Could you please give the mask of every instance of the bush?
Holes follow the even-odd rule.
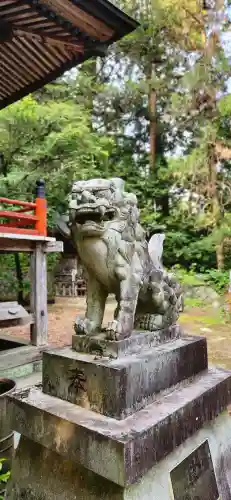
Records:
[[[0,255],[0,301],[6,301],[17,300],[20,288],[20,284],[17,279],[15,265],[14,255],[9,253]],[[30,292],[30,272],[29,274],[30,259],[29,255],[25,253],[19,253],[20,263],[22,275],[22,291],[23,299],[26,303]],[[53,291],[53,280],[51,279],[57,261],[60,257],[60,254],[52,253],[47,255],[47,261],[48,281],[48,295],[52,297]]]
[[[177,265],[172,268],[172,269],[178,280],[181,284],[183,286],[199,286],[205,283],[205,277],[202,273],[201,275],[195,273],[194,267],[192,267],[189,271],[185,269],[178,265]]]
[[[225,270],[210,269],[201,274],[196,274],[193,266],[189,271],[177,265],[173,269],[180,283],[184,286],[198,286],[207,285],[214,289],[219,295],[223,295],[228,292],[230,279],[229,276],[229,271]]]
[[[5,487],[7,483],[10,478],[11,472],[9,469],[8,462],[8,460],[4,458],[1,458],[0,461],[0,489],[5,488]],[[0,496],[0,500],[4,500],[4,498],[1,494]]]
[[[223,295],[223,294],[228,292],[230,279],[229,275],[229,271],[223,270],[212,269],[207,271],[206,272],[204,276],[206,282],[210,285],[216,290],[218,294]]]
[[[180,283],[184,286],[198,286],[207,285],[214,289],[219,295],[223,295],[228,292],[230,279],[229,276],[229,271],[224,270],[220,271],[217,269],[211,269],[206,271],[202,274],[196,274],[193,266],[189,271],[177,265],[173,267],[173,271],[175,272],[176,276]]]

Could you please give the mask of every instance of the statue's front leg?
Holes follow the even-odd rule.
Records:
[[[129,270],[127,277],[120,281],[120,297],[116,317],[108,326],[107,331],[107,338],[111,340],[121,340],[130,336],[132,333],[137,302],[139,293],[140,281],[139,277],[134,273]]]
[[[104,315],[106,299],[108,294],[107,291],[98,281],[89,276],[87,284],[87,305],[85,317],[81,318],[77,316],[74,327],[76,335],[94,335],[98,334],[101,330]]]

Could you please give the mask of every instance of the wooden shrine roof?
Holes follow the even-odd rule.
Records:
[[[106,0],[0,0],[0,109],[18,100],[60,76],[66,71],[79,64],[90,57],[96,55],[103,55],[105,48],[115,41],[134,30],[137,26],[136,22]]]

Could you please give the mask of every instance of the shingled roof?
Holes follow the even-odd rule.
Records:
[[[106,0],[0,0],[0,109],[18,100],[60,76],[66,71],[95,55],[101,55],[110,44],[128,34],[137,27],[137,23],[132,19]]]

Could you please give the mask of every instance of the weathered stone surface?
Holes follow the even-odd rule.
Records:
[[[163,460],[155,466],[137,483],[130,486],[126,489],[125,496],[125,500],[180,500],[173,488],[171,477],[171,472],[180,464],[185,460],[187,460],[190,454],[195,452],[195,450],[208,440],[219,493],[216,497],[216,500],[230,500],[231,496],[231,419],[225,411],[212,421],[204,425],[202,429],[197,432],[178,447]],[[184,490],[185,492],[184,500],[210,500],[215,497],[210,496],[210,492],[205,480],[201,478],[203,482],[202,494],[197,495],[195,482],[198,472],[198,462],[196,462],[196,466],[191,469],[191,487],[191,491]],[[186,471],[184,471],[181,484],[184,484]],[[211,481],[209,486],[211,487]]]
[[[219,495],[217,481],[215,475],[211,453],[208,440],[206,440],[192,452],[179,464],[171,471],[171,481],[175,500],[184,500],[192,498],[203,500],[218,500]]]
[[[96,359],[91,355],[78,353],[69,348],[60,349],[44,353],[43,362],[43,392],[117,419],[124,418],[151,403],[159,392],[177,384],[182,381],[195,375],[207,368],[207,349],[206,338],[186,337],[159,346],[147,351],[142,351],[138,354],[119,358],[115,360],[111,359]]]
[[[145,476],[136,483],[123,488],[104,479],[79,465],[72,462],[60,455],[45,448],[40,445],[25,438],[21,439],[13,466],[12,479],[8,487],[7,500],[124,500],[173,500],[173,485],[171,479],[171,472],[199,447],[208,440],[213,464],[215,471],[219,495],[222,500],[230,500],[231,496],[231,418],[224,412],[214,420],[204,425],[202,429],[197,432],[178,447],[163,460],[149,470]],[[203,496],[199,496],[200,500],[211,500],[208,496],[208,489],[202,489]]]
[[[92,337],[87,335],[73,335],[72,340],[72,348],[78,352],[82,352],[116,358],[136,353],[140,353],[141,349],[150,349],[162,343],[179,338],[181,335],[181,327],[177,324],[162,330],[158,330],[154,332],[144,331],[134,331],[130,337],[119,341],[107,340],[104,333]]]
[[[94,500],[122,500],[124,497],[122,488],[72,462],[32,441],[22,437],[17,451],[13,466],[12,475],[12,479],[8,485],[7,500]]]
[[[108,338],[118,341],[131,336],[133,329],[152,331],[160,330],[175,324],[182,309],[182,295],[181,288],[172,275],[163,269],[162,262],[163,242],[165,238],[163,234],[154,234],[148,242],[144,231],[139,222],[139,214],[136,195],[124,191],[124,181],[118,177],[110,179],[94,179],[78,181],[73,184],[70,200],[68,218],[63,219],[60,227],[72,240],[81,261],[86,271],[87,281],[87,306],[84,318],[77,317],[75,324],[75,330],[76,334],[94,335],[101,332],[103,321],[106,300],[109,294],[114,294],[117,302],[114,319],[107,327]]]
[[[157,401],[124,420],[115,420],[45,394],[38,388],[34,388],[17,392],[9,398],[9,409],[12,413],[12,425],[15,430],[32,440],[53,451],[119,485],[123,486],[134,483],[147,473],[152,467],[174,450],[178,446],[221,413],[231,401],[231,374],[223,370],[209,369],[207,373],[197,376],[192,382],[186,382],[167,394],[161,395]]]
[[[11,349],[1,352],[0,377],[15,377],[14,372],[17,372],[21,370],[23,366],[32,365],[41,361],[43,348],[38,347],[29,345],[23,345],[20,347],[15,347]]]

